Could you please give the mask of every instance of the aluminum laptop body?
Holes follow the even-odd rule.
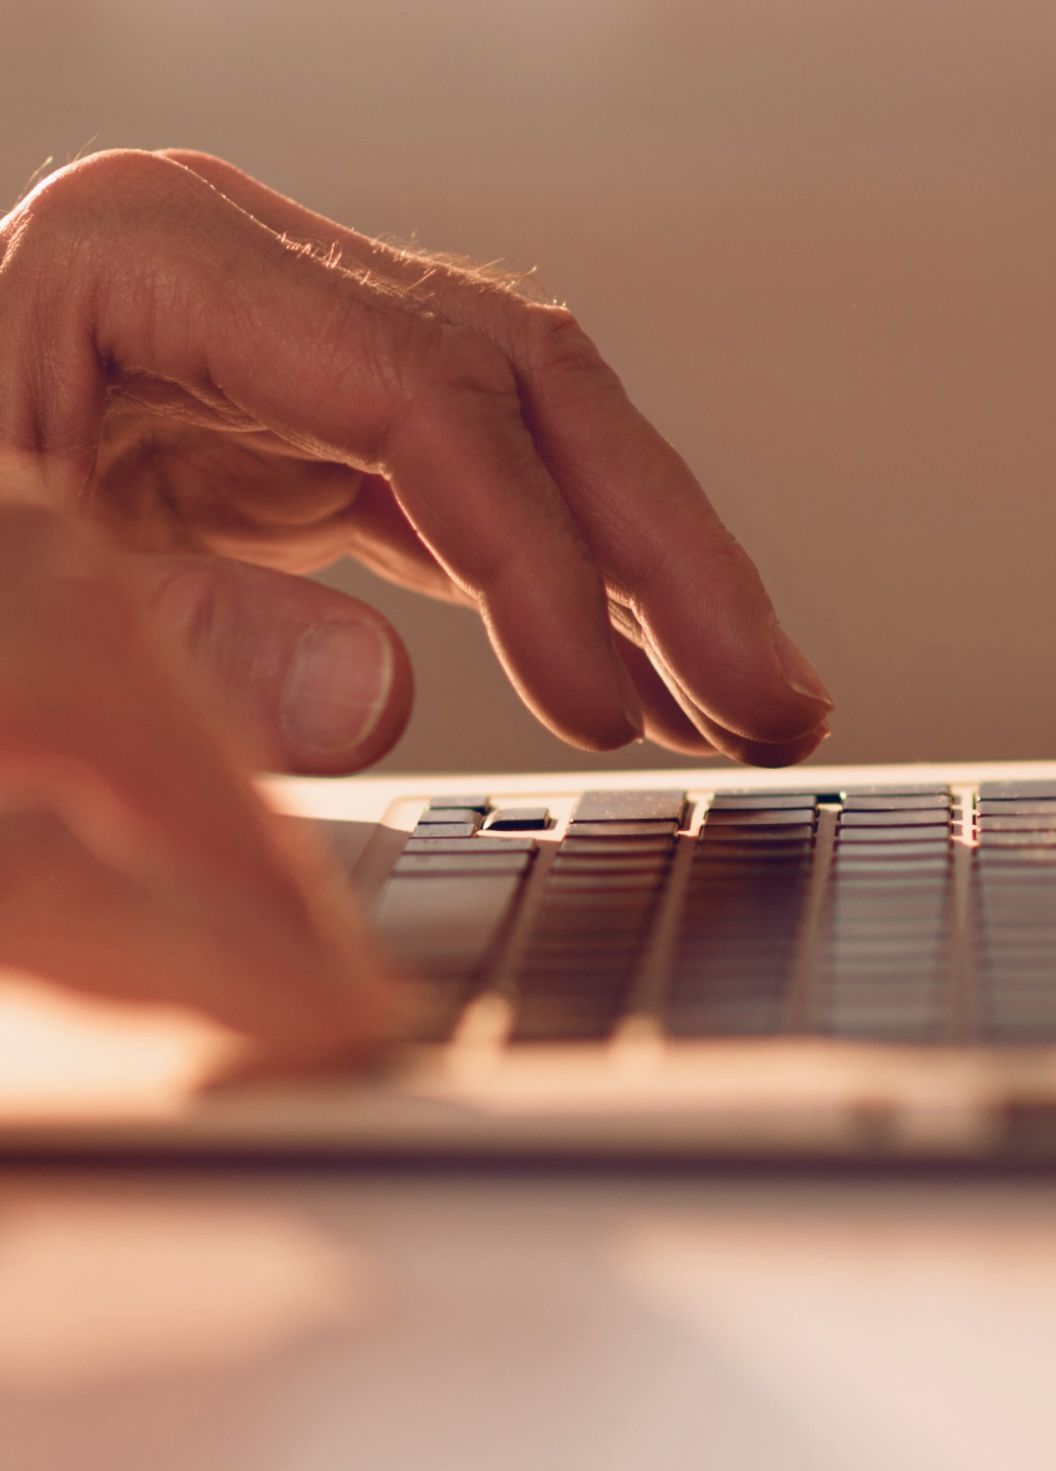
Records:
[[[420,975],[413,1035],[378,1075],[250,1085],[219,1093],[120,1086],[105,1050],[125,1035],[143,1084],[173,1061],[165,1039],[136,1040],[125,1017],[101,1040],[95,1075],[68,1016],[29,1026],[19,977],[0,980],[0,1051],[24,1060],[55,1037],[65,1089],[34,1087],[34,1067],[0,1087],[0,1152],[6,1159],[133,1156],[401,1163],[958,1164],[1056,1164],[1056,762],[800,768],[775,773],[721,767],[598,776],[538,774],[268,782],[266,791],[284,811],[318,823],[375,922]]]

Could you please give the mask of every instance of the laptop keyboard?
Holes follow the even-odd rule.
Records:
[[[804,1035],[907,1044],[1056,1042],[1056,782],[983,783],[975,792],[938,785],[690,794],[677,790],[586,792],[565,820],[537,803],[496,807],[484,793],[437,798],[423,809],[380,895],[375,918],[385,936],[419,976],[419,1038],[443,1043],[486,1007],[506,1044],[604,1043],[631,1025],[675,1041]]]

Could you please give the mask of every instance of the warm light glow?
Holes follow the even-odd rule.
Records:
[[[5,1211],[0,1253],[0,1389],[53,1388],[168,1372],[210,1373],[260,1359],[305,1336],[361,1316],[368,1270],[355,1253],[337,1246],[297,1215],[250,1202],[149,1199],[120,1193],[82,1201],[66,1195]]]
[[[206,1078],[237,1056],[237,1039],[207,1019],[177,1008],[126,1004],[85,997],[30,976],[0,971],[0,1124],[107,1116],[115,1113],[130,1116],[175,1114]]]

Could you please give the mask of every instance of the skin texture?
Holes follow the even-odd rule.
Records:
[[[120,151],[92,156],[48,178],[0,223],[0,788],[10,813],[0,834],[0,859],[13,881],[0,890],[0,959],[100,993],[187,1000],[290,1066],[366,1051],[387,1024],[387,969],[316,854],[297,850],[255,797],[246,774],[254,764],[321,774],[359,770],[392,746],[410,711],[413,677],[399,637],[373,609],[298,576],[348,553],[421,593],[477,608],[512,683],[535,714],[564,739],[590,749],[613,749],[644,734],[674,749],[778,766],[806,757],[824,737],[831,702],[811,668],[780,631],[757,573],[683,462],[628,402],[618,380],[566,309],[529,300],[500,278],[388,247],[313,214],[219,160],[197,154]]]

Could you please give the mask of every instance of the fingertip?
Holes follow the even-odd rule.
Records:
[[[780,625],[775,620],[771,629],[771,641],[783,676],[790,689],[815,705],[830,711],[834,708],[834,700],[818,673]]]
[[[823,722],[812,730],[792,740],[774,742],[754,741],[724,733],[715,732],[712,737],[717,748],[724,754],[741,763],[768,769],[783,768],[801,763],[813,754],[832,734],[827,722]]]

